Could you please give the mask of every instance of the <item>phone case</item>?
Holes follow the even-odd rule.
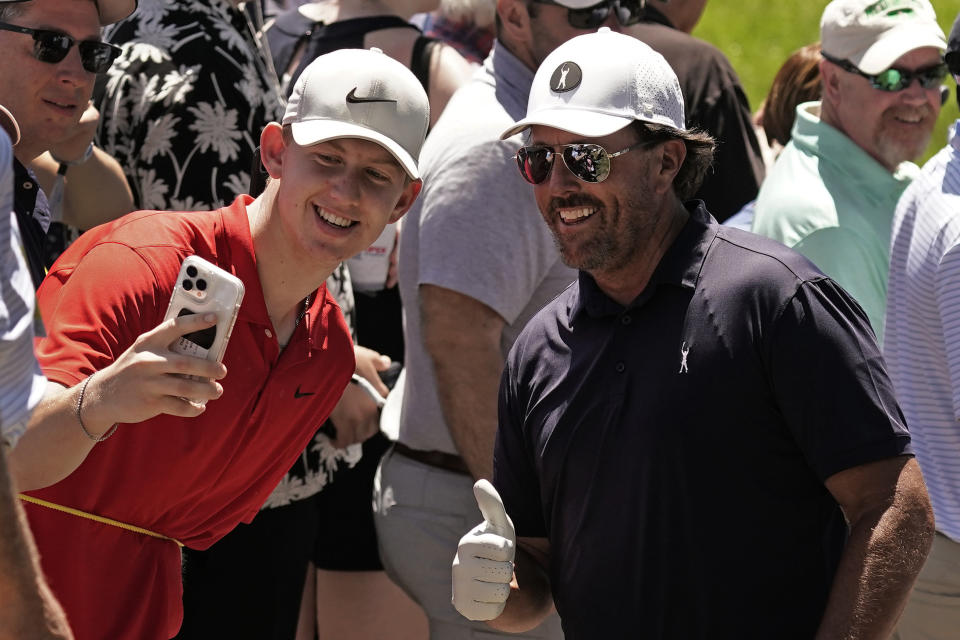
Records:
[[[244,285],[240,279],[217,266],[193,254],[184,260],[164,319],[199,313],[204,314],[212,311],[217,317],[217,324],[210,328],[184,335],[171,345],[171,350],[183,354],[215,361],[222,361],[244,294]]]

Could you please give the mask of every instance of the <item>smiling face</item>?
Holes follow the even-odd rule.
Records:
[[[318,267],[331,268],[369,247],[381,233],[386,224],[396,222],[412,204],[420,189],[421,181],[410,181],[401,166],[385,148],[373,142],[354,138],[339,138],[308,146],[297,145],[277,124],[271,124],[265,130],[260,142],[265,152],[264,163],[274,178],[280,178],[273,207],[280,239],[278,244],[290,259],[297,260],[306,268]]]
[[[595,274],[621,270],[631,262],[653,232],[659,219],[651,207],[658,198],[645,178],[650,170],[649,151],[642,147],[612,159],[610,174],[602,183],[590,183],[580,180],[569,171],[560,155],[556,153],[552,168],[546,180],[534,187],[535,197],[542,215],[553,235],[565,265]],[[586,142],[598,144],[612,154],[639,142],[639,136],[631,126],[603,138],[587,139],[553,128],[534,126],[531,132],[531,145],[548,146],[558,152],[563,144]]]
[[[872,88],[868,80],[825,61],[820,64],[824,87],[822,118],[841,131],[890,171],[894,171],[900,163],[918,158],[927,147],[940,109],[940,88],[923,89],[915,79],[909,87],[897,92],[887,92]],[[913,71],[933,66],[941,62],[940,51],[930,46],[911,51],[897,59],[891,67],[902,70]]]
[[[22,138],[15,151],[20,161],[29,161],[55,144],[71,136],[91,96],[96,76],[83,69],[78,48],[74,46],[62,62],[53,64],[39,61],[33,56],[34,40],[30,35],[0,30],[0,49],[4,54],[0,59],[0,100],[14,115],[20,127]],[[100,39],[99,17],[95,3],[91,0],[33,0],[23,5],[22,12],[9,20],[11,24],[31,28],[53,30],[69,35],[78,41]]]

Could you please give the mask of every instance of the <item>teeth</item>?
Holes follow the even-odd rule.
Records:
[[[319,216],[330,224],[343,228],[349,227],[353,222],[348,219],[342,218],[334,215],[322,209],[317,209]]]
[[[585,218],[595,213],[595,209],[591,207],[583,207],[581,208],[560,210],[559,214],[563,221],[570,222]]]

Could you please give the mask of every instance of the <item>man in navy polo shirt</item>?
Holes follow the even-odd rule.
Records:
[[[903,420],[867,319],[854,300],[806,259],[777,243],[717,224],[701,201],[683,202],[697,187],[713,156],[712,138],[686,128],[677,77],[661,56],[637,40],[603,31],[571,39],[546,58],[533,81],[527,116],[503,135],[530,128],[529,144],[516,157],[566,263],[580,270],[579,280],[531,320],[512,348],[502,380],[493,487],[481,480],[474,489],[485,521],[461,539],[453,567],[453,603],[463,615],[511,632],[531,626],[555,605],[568,638],[879,638],[889,636],[932,541],[933,525],[929,502]],[[517,540],[539,563],[512,563]]]

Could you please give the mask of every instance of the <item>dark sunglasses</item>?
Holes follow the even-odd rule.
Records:
[[[561,145],[561,155],[566,166],[578,179],[590,183],[601,183],[609,176],[611,168],[611,158],[617,157],[637,148],[658,144],[659,140],[644,140],[615,153],[609,153],[600,145],[588,143],[580,143]],[[519,149],[515,157],[523,179],[532,184],[540,184],[548,178],[557,154],[551,146],[527,146]]]
[[[925,89],[931,89],[938,88],[945,78],[948,71],[947,65],[943,63],[912,71],[891,68],[874,75],[865,73],[848,61],[835,58],[826,54],[822,54],[825,59],[845,70],[867,79],[873,88],[887,92],[897,92],[905,89],[911,85],[914,79],[919,80],[921,87]]]
[[[954,75],[960,75],[960,50],[954,50],[946,53],[944,57],[946,65],[947,65],[950,73]]]
[[[82,65],[86,71],[96,74],[105,73],[121,52],[120,48],[110,44],[98,41],[76,41],[73,37],[58,31],[35,29],[0,22],[0,29],[33,36],[34,44],[33,56],[40,61],[53,64],[61,62],[76,43],[80,53]]]
[[[621,25],[625,26],[638,23],[643,17],[645,0],[606,0],[595,5],[579,9],[575,9],[563,6],[567,9],[567,19],[571,27],[578,29],[596,29],[608,19],[611,11],[615,11],[616,18]],[[564,6],[553,0],[533,0],[537,3]]]

